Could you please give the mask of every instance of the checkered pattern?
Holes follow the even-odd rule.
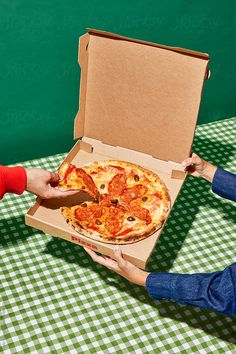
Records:
[[[24,225],[24,214],[33,203],[34,197],[26,193],[20,197],[8,194],[0,204],[1,264],[1,301],[2,321],[1,346],[4,353],[160,353],[164,354],[177,353],[236,353],[236,318],[224,316],[211,311],[176,304],[169,301],[154,301],[148,297],[145,289],[131,284],[91,260],[79,246],[44,234],[39,231]],[[155,271],[167,271],[183,273],[206,272],[220,270],[235,261],[236,238],[235,227],[235,207],[232,202],[220,198],[212,193],[208,182],[190,176],[186,181],[149,263],[148,269]],[[194,151],[217,165],[236,172],[235,158],[236,118],[199,126],[194,141]],[[61,154],[24,163],[25,168],[31,166],[55,170],[66,154]]]

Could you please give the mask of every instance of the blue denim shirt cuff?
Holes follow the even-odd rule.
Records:
[[[171,299],[171,289],[170,274],[168,273],[157,273],[153,272],[148,275],[148,276],[146,280],[146,288],[150,296],[155,299]]]
[[[146,281],[146,288],[150,296],[155,299],[163,299],[174,300],[180,302],[186,299],[197,299],[201,291],[202,285],[204,288],[204,282],[208,276],[207,274],[197,274],[193,275],[189,274],[183,274],[163,272],[157,273],[154,272],[149,274]]]
[[[236,175],[229,172],[225,170],[218,168],[217,169],[213,178],[212,185],[212,191],[222,197],[236,201]]]

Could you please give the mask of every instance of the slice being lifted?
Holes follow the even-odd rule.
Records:
[[[98,190],[92,178],[89,174],[87,174],[85,170],[81,168],[78,168],[74,165],[66,163],[63,163],[60,167],[58,171],[59,175],[64,179],[61,179],[58,185],[60,189],[65,190],[83,190],[87,192],[93,197],[96,199],[98,198]]]
[[[167,216],[170,204],[169,194],[165,185],[159,177],[154,173],[142,167],[128,162],[112,160],[96,162],[79,169],[72,165],[62,166],[59,171],[64,177],[60,186],[69,189],[84,189],[93,196],[98,196],[98,202],[92,202],[89,201],[73,207],[65,207],[61,208],[61,212],[67,221],[74,229],[87,237],[107,243],[120,244],[126,244],[136,242],[149,236],[161,227]]]

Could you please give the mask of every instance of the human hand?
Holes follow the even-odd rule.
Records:
[[[84,246],[85,251],[89,254],[94,261],[98,263],[115,272],[125,278],[131,282],[136,284],[138,285],[145,286],[147,277],[150,273],[147,272],[142,270],[135,266],[131,263],[125,260],[122,256],[121,248],[119,246],[115,246],[113,252],[114,256],[114,260],[108,257],[103,256],[99,256],[93,251],[85,247]]]
[[[182,166],[187,168],[187,170],[191,175],[204,178],[210,182],[212,182],[214,175],[216,171],[217,167],[199,157],[197,154],[193,153],[191,157],[186,159],[182,162]]]
[[[77,191],[62,191],[52,186],[56,186],[60,179],[60,176],[56,173],[50,172],[42,169],[32,168],[28,168],[27,170],[26,168],[27,181],[26,190],[44,199],[57,198],[59,198],[71,196],[77,193],[79,192]]]

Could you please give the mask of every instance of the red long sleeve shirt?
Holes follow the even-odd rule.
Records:
[[[0,199],[2,199],[5,193],[10,193],[21,194],[24,192],[26,185],[27,180],[26,173],[25,169],[21,166],[11,167],[0,166]]]

